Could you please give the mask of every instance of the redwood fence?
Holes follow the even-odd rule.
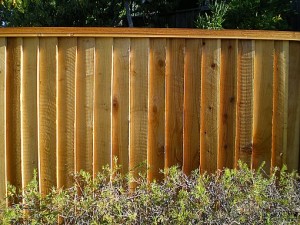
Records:
[[[38,169],[40,191],[45,194],[51,186],[67,187],[72,184],[71,173],[82,169],[95,174],[105,165],[112,165],[112,158],[116,155],[124,173],[147,161],[149,180],[163,178],[158,170],[178,164],[187,173],[194,169],[211,172],[224,167],[235,168],[239,158],[255,169],[264,161],[266,171],[275,166],[286,164],[290,170],[299,168],[300,113],[300,33],[292,32],[257,31],[217,31],[182,29],[78,28],[1,28],[0,36],[0,197],[5,195],[7,182],[22,188],[33,178],[33,169]]]

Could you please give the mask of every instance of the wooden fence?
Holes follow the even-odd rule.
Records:
[[[33,169],[38,169],[40,191],[45,194],[51,186],[66,187],[71,185],[70,173],[83,169],[94,174],[107,164],[112,165],[112,157],[117,156],[124,173],[147,160],[149,180],[162,178],[159,169],[179,164],[187,174],[195,168],[210,172],[223,167],[235,167],[239,158],[256,169],[264,160],[266,170],[286,163],[290,169],[299,169],[300,104],[300,33],[290,32],[242,31],[219,31],[175,29],[71,28],[2,28],[0,35],[0,197],[5,195],[7,182],[22,188],[33,178]]]

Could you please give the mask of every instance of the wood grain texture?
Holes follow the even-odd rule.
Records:
[[[184,53],[185,39],[168,39],[167,42],[166,65],[166,107],[165,111],[166,119],[166,130],[165,139],[166,143],[165,162],[165,167],[170,167],[175,165],[182,166],[183,164],[183,110],[184,88]]]
[[[38,167],[41,193],[46,194],[52,186],[67,187],[72,184],[69,173],[83,169],[95,174],[106,164],[112,165],[112,156],[118,156],[124,174],[147,159],[149,181],[163,178],[159,170],[176,164],[182,167],[187,174],[201,164],[201,169],[209,171],[225,167],[235,167],[239,158],[256,169],[262,161],[267,161],[266,168],[287,164],[289,170],[298,169],[300,165],[299,143],[300,131],[300,77],[300,41],[282,41],[283,35],[275,36],[279,41],[265,40],[273,37],[257,37],[245,40],[215,37],[208,39],[196,39],[195,37],[208,37],[213,34],[228,35],[230,33],[203,31],[168,30],[150,34],[155,30],[116,29],[89,28],[85,29],[53,29],[53,34],[48,27],[44,32],[32,34],[39,28],[19,29],[28,32],[24,37],[6,37],[0,34],[0,116],[0,197],[5,195],[7,181],[19,187],[25,186],[32,177],[32,170]],[[261,32],[253,32],[248,36],[246,31],[242,39]],[[76,37],[70,37],[71,33],[54,33],[73,31]],[[162,37],[177,37],[167,39]]]
[[[224,39],[238,39],[281,40],[293,40],[300,41],[300,33],[298,32],[277,31],[255,30],[230,30],[226,29],[222,30],[211,30],[175,28],[128,28],[96,27],[98,28],[92,27],[30,27],[24,28],[17,27],[19,28],[2,28],[1,30],[0,37],[24,37],[28,36],[35,37],[81,37],[138,37],[173,38],[201,38]]]
[[[194,170],[199,168],[200,162],[200,104],[201,82],[201,68],[202,46],[202,39],[191,39],[186,41],[184,69],[184,112],[183,143],[183,173],[190,174]]]
[[[77,59],[76,78],[75,83],[76,87],[75,91],[76,95],[75,128],[75,169],[78,173],[81,169],[92,174],[93,172],[93,164],[92,166],[93,158],[93,112],[94,73],[94,62],[95,40],[94,38],[78,38],[77,47]]]
[[[48,193],[50,189],[57,184],[56,175],[56,80],[57,72],[56,67],[57,45],[57,38],[40,38],[39,47],[39,77],[38,96],[39,100],[38,103],[39,127],[39,164],[40,186],[40,190],[42,194]]]
[[[130,39],[126,38],[114,38],[113,62],[113,66],[112,105],[112,156],[118,158],[118,164],[122,165],[121,172],[125,175],[129,170],[129,61]]]
[[[219,139],[218,135],[219,129],[219,115],[220,109],[219,105],[220,101],[220,73],[221,51],[221,40],[204,39],[202,43],[203,47],[202,60],[201,90],[201,112],[200,119],[201,117],[200,130],[200,171],[203,172],[208,171],[206,172],[210,173],[214,172],[217,168],[217,162]]]
[[[57,91],[57,188],[65,187],[69,187],[73,184],[73,180],[71,174],[75,172],[75,166],[74,162],[75,158],[74,151],[74,134],[75,112],[75,80],[76,62],[77,38],[58,38],[58,68]]]
[[[272,160],[271,164],[272,168],[277,167],[281,167],[286,164],[287,150],[287,130],[288,108],[288,87],[289,65],[289,41],[277,41],[273,44],[275,45],[274,62],[274,70],[273,93],[273,104],[272,137]]]
[[[131,39],[130,58],[130,124],[129,157],[129,167],[132,174],[135,178],[139,172],[146,172],[147,164],[147,158],[148,114],[148,74],[149,40],[148,38],[141,38],[137,39],[133,38],[135,39]],[[132,188],[136,185],[133,183]]]
[[[6,167],[5,148],[5,127],[6,129],[5,120],[5,88],[6,66],[6,38],[0,38],[0,107],[0,159],[0,200],[1,198],[0,202],[3,200],[6,194]]]
[[[253,145],[252,164],[252,168],[257,169],[265,161],[264,169],[268,174],[270,172],[271,164],[272,138],[272,121],[273,99],[273,70],[274,48],[274,41],[259,41],[259,40],[255,42],[255,62],[254,85],[254,96],[253,119]]]
[[[238,44],[237,40],[221,40],[221,49],[222,53],[221,58],[221,67],[220,104],[220,108],[219,135],[220,143],[219,141],[218,156],[218,168],[223,169],[224,167],[231,168],[235,168],[235,149],[236,127],[236,111],[237,89],[237,66]]]
[[[97,172],[101,171],[102,167],[108,165],[111,167],[112,158],[111,155],[112,144],[111,139],[111,134],[112,118],[111,114],[112,78],[113,64],[112,66],[113,42],[113,38],[97,38],[95,45],[95,76],[94,105],[94,177]]]
[[[165,149],[165,78],[166,56],[166,39],[150,39],[149,66],[149,92],[148,129],[148,150],[147,163],[149,168],[147,176],[149,181],[151,181],[154,179],[159,180],[163,180],[163,174],[159,171],[164,169]]]
[[[287,149],[287,163],[289,171],[297,170],[299,165],[300,139],[299,140],[300,132],[300,75],[299,77],[300,71],[300,65],[299,61],[300,57],[300,42],[290,42],[289,49],[289,67],[288,90],[288,123],[287,144],[288,142]]]
[[[38,129],[37,106],[37,80],[38,48],[39,42],[38,38],[24,38],[23,41],[23,67],[22,65],[23,72],[21,76],[21,125],[22,163],[22,186],[23,188],[33,179],[34,171],[38,169]]]
[[[238,44],[238,63],[237,68],[238,72],[237,77],[237,111],[236,134],[236,145],[235,164],[237,165],[238,160],[240,160],[247,164],[250,168],[253,146],[252,142],[253,124],[253,91],[254,83],[253,85],[254,71],[254,62],[255,44],[253,40],[240,40]]]
[[[7,70],[6,79],[6,94],[6,103],[6,158],[7,162],[6,166],[7,174],[7,178],[8,182],[18,188],[22,188],[21,161],[21,124],[20,101],[20,81],[22,70],[22,46],[23,42],[22,38],[8,38],[7,41],[7,57],[6,66]]]

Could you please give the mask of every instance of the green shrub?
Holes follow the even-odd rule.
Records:
[[[225,17],[224,28],[241,29],[245,29],[268,30],[287,30],[291,28],[288,22],[288,17],[293,17],[294,12],[292,9],[292,1],[288,0],[230,0],[228,12]]]
[[[129,191],[128,183],[133,180],[127,176],[123,176],[117,171],[111,171],[106,168],[93,180],[89,173],[84,172],[74,175],[74,186],[68,189],[62,190],[53,189],[47,196],[41,196],[38,191],[38,184],[35,178],[24,191],[24,195],[18,195],[13,187],[9,188],[9,198],[12,204],[9,208],[2,207],[0,211],[0,218],[1,224],[57,224],[57,218],[60,217],[63,224],[298,224],[300,217],[300,185],[299,176],[295,173],[286,173],[286,167],[276,173],[280,176],[266,176],[261,169],[255,172],[240,164],[240,170],[226,169],[211,175],[205,174],[199,175],[199,171],[195,171],[188,177],[177,168],[173,167],[165,171],[165,181],[148,183],[146,177],[142,174],[134,181],[139,184],[135,191]]]
[[[223,24],[225,20],[225,16],[229,7],[228,8],[228,4],[224,2],[216,0],[212,3],[209,4],[210,14],[207,13],[207,12],[203,15],[199,15],[196,20],[195,25],[197,28],[206,29],[221,29],[223,28]]]
[[[202,2],[208,2],[208,5],[210,12],[203,15],[199,15],[196,20],[195,25],[197,28],[208,29],[219,29],[223,28],[230,29],[244,29],[267,30],[291,30],[291,19],[298,13],[292,8],[293,2],[290,0],[225,0],[210,0],[208,1],[200,0],[200,4],[205,4]]]

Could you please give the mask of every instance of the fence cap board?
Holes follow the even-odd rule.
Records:
[[[274,40],[291,40],[300,41],[300,32],[286,31],[244,30],[207,30],[197,29],[175,28],[132,28],[90,27],[24,27],[20,28],[0,28],[0,37],[141,37],[164,38],[196,38],[239,39]]]

